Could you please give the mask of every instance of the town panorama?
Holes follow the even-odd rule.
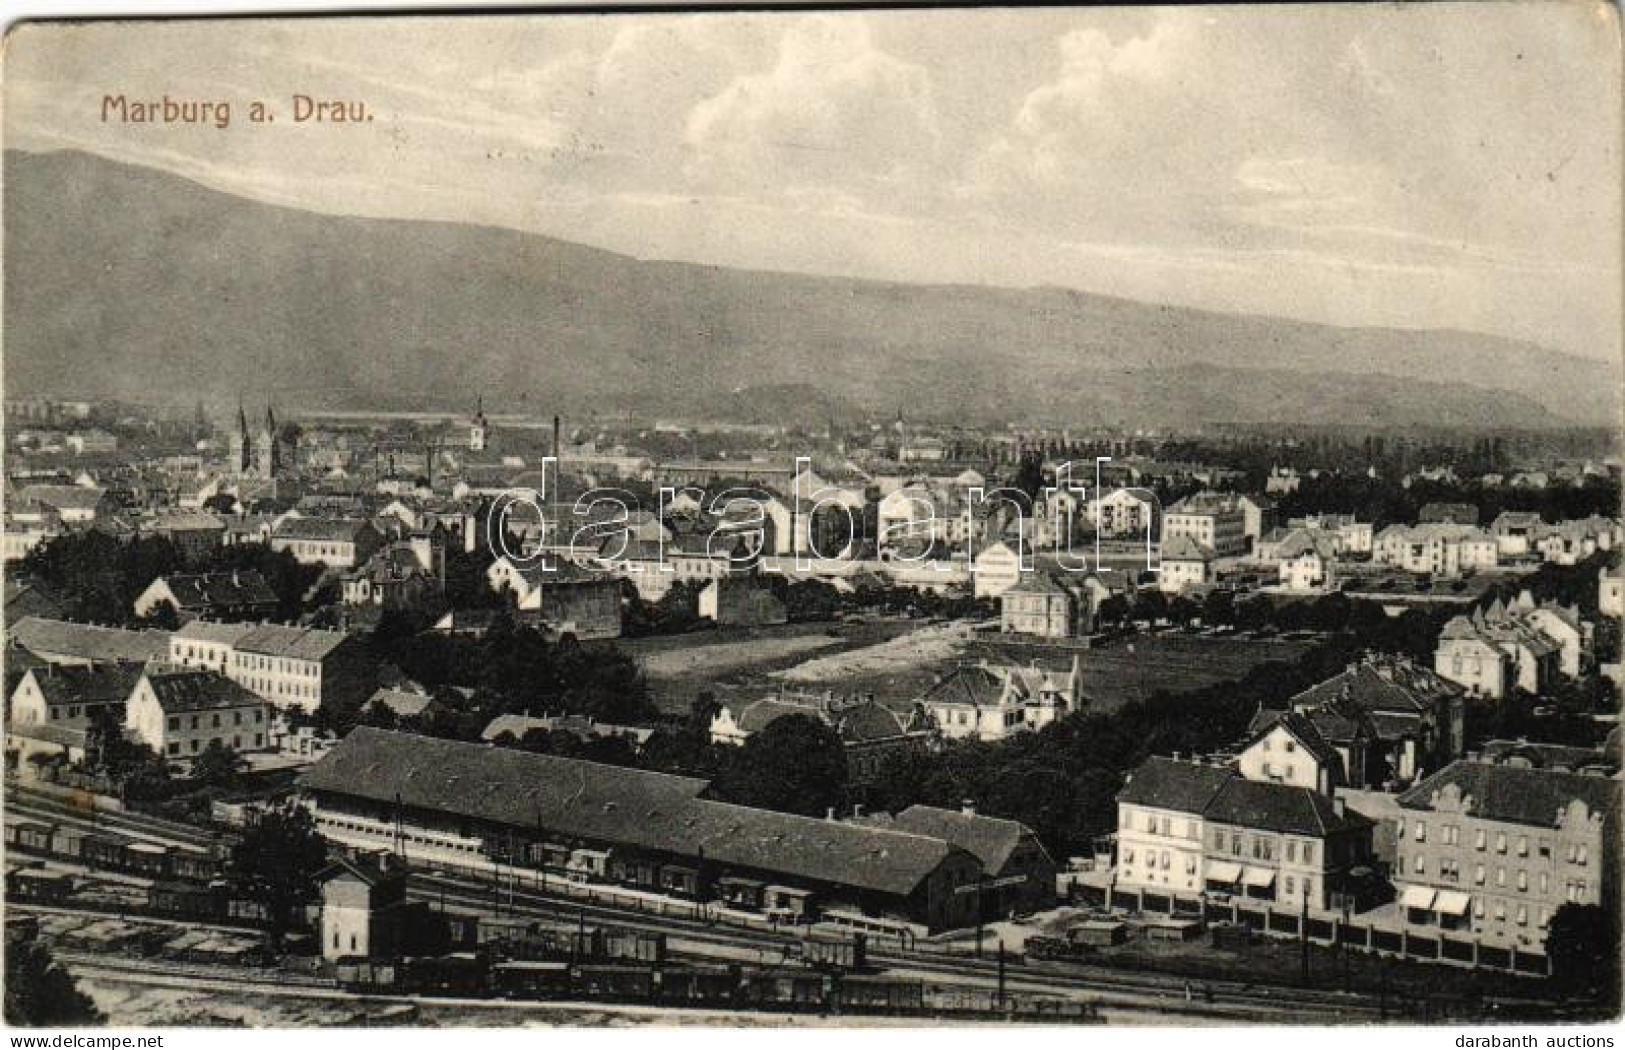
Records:
[[[1618,261],[1618,151],[1604,148],[1618,117],[1569,50],[1596,35],[1580,5],[1341,9],[860,11],[24,26],[10,37],[5,89],[4,682],[5,1020],[22,1027],[692,1025],[1598,1022],[1619,1013],[1622,561]]]

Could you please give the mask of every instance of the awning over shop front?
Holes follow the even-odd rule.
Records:
[[[1470,904],[1470,895],[1464,892],[1448,890],[1440,890],[1435,903],[1435,910],[1445,915],[1456,916],[1461,916],[1465,915]]]
[[[1437,896],[1437,891],[1428,887],[1411,885],[1405,888],[1401,896],[1401,905],[1407,909],[1432,910]]]
[[[1216,862],[1207,867],[1206,877],[1208,881],[1226,884],[1235,884],[1241,877],[1243,868],[1240,864],[1229,862]]]
[[[1247,867],[1243,873],[1243,880],[1245,885],[1252,888],[1264,888],[1274,884],[1276,874],[1274,870],[1251,867]]]

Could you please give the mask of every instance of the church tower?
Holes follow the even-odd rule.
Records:
[[[483,395],[477,399],[476,411],[470,423],[468,448],[470,452],[482,452],[487,449],[489,434],[489,424],[483,412]]]
[[[258,476],[265,479],[274,479],[282,468],[280,443],[278,438],[275,418],[271,406],[267,404],[265,420],[261,430],[255,439],[253,471]]]
[[[239,398],[236,428],[229,436],[229,469],[234,474],[240,475],[247,474],[252,468],[252,442],[242,403]]]

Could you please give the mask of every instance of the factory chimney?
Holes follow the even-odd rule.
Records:
[[[556,464],[559,460],[561,447],[561,418],[556,414],[553,418],[553,454]]]

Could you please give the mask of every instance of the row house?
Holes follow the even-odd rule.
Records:
[[[1396,849],[1393,877],[1402,913],[1408,926],[1468,934],[1480,944],[1542,951],[1550,918],[1566,903],[1617,907],[1620,783],[1607,776],[1468,759],[1451,764],[1398,797],[1399,814],[1393,818]]]
[[[1411,572],[1449,578],[1476,571],[1495,568],[1500,562],[1496,540],[1473,525],[1445,523],[1425,523],[1414,526],[1394,525],[1383,529],[1375,538],[1373,546],[1373,562],[1393,566]]]

